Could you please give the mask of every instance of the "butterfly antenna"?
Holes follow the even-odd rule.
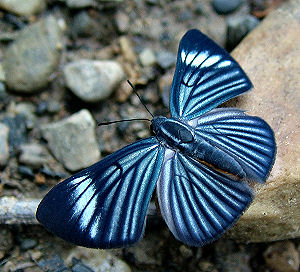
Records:
[[[134,119],[129,119],[117,120],[113,121],[103,122],[98,123],[98,126],[106,125],[110,125],[111,124],[123,122],[138,121],[147,121],[151,122],[151,120],[150,119],[142,118],[132,118]]]
[[[154,117],[154,116],[147,107],[145,103],[143,101],[139,94],[137,92],[135,88],[132,83],[128,80],[127,81],[129,85],[130,85],[134,92],[137,96],[142,104],[148,112],[152,117],[153,119]]]

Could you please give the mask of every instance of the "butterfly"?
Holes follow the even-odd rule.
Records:
[[[39,204],[36,216],[38,221],[56,235],[74,244],[91,248],[116,248],[131,245],[140,240],[144,233],[146,213],[152,195],[156,187],[157,196],[161,214],[175,238],[190,246],[201,246],[211,242],[219,237],[236,222],[253,200],[253,193],[249,183],[253,181],[264,183],[268,176],[273,165],[276,152],[276,145],[273,131],[265,121],[258,117],[246,115],[244,111],[234,108],[215,108],[222,103],[251,89],[251,82],[237,62],[223,49],[198,30],[192,29],[187,32],[180,41],[175,72],[170,94],[170,118],[160,116],[152,118],[151,127],[155,136],[140,140],[124,147],[91,166],[68,178],[51,189]]]

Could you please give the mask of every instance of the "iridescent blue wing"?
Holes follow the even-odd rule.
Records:
[[[252,88],[252,84],[237,62],[223,49],[198,30],[189,30],[183,37],[180,43],[178,52],[176,68],[173,80],[170,98],[170,111],[172,117],[188,120],[195,118],[205,113],[226,101],[247,91]]]
[[[110,248],[121,247],[135,243],[140,239],[143,233],[147,208],[159,175],[164,155],[164,148],[160,146],[156,138],[152,137],[134,143],[106,157],[97,163],[72,176],[56,186],[47,194],[39,205],[36,216],[39,222],[43,224],[47,229],[63,239],[78,245],[93,248]]]
[[[165,154],[165,158],[160,177],[157,184],[157,192],[161,213],[173,235],[179,240],[188,245],[193,246],[201,246],[211,242],[216,239],[235,223],[249,205],[253,198],[252,191],[247,183],[235,180],[197,161],[178,152],[167,150]]]
[[[273,165],[276,153],[276,145],[273,131],[265,121],[258,117],[246,115],[242,110],[231,108],[217,108],[189,122],[196,129],[196,134],[202,137],[212,145],[222,150],[231,156],[243,169],[246,175],[246,179],[248,180],[260,182],[265,182]]]

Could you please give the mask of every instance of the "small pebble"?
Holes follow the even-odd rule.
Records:
[[[84,264],[79,260],[75,258],[73,258],[72,261],[73,265],[72,270],[72,272],[93,272],[95,271],[91,269],[91,268]]]
[[[26,142],[27,142],[26,119],[24,115],[22,114],[18,114],[14,117],[5,117],[2,122],[8,126],[10,130],[9,135],[9,142],[10,152],[12,152],[12,154],[18,149],[20,145],[25,143]]]
[[[69,269],[65,266],[63,261],[60,256],[56,255],[58,256],[56,256],[52,258],[46,259],[42,259],[42,260],[38,262],[39,267],[44,271],[49,271],[49,268],[51,268],[51,271],[69,271]]]
[[[3,81],[1,82],[5,81],[5,74],[2,63],[0,63],[0,81]]]
[[[62,172],[58,172],[51,169],[46,166],[45,166],[40,169],[40,173],[48,177],[60,179],[63,179],[67,177],[67,174]]]
[[[233,0],[227,1],[229,0],[213,0],[212,3],[213,6],[215,10],[218,14],[228,14],[234,11],[241,5],[242,1],[243,0]]]
[[[6,125],[2,123],[0,123],[0,167],[2,167],[6,166],[7,163],[9,158],[9,145],[8,141],[9,137],[9,127]]]
[[[139,55],[139,59],[141,63],[144,67],[151,66],[153,66],[156,62],[156,57],[153,51],[149,48],[145,48]]]
[[[35,143],[30,143],[32,144],[25,144],[20,146],[21,154],[19,158],[19,162],[25,165],[32,167],[33,169],[37,169],[48,162],[49,155],[45,147],[39,144]]]
[[[248,16],[241,16],[228,18],[227,23],[227,40],[226,45],[227,47],[230,51],[237,46],[240,41],[253,29],[257,26],[260,22],[257,18],[251,15],[246,15]]]
[[[83,11],[74,16],[74,17],[72,25],[72,32],[77,36],[81,36],[86,37],[91,36],[100,38],[101,33],[100,28],[99,22],[92,18],[87,11]]]
[[[60,121],[41,126],[41,131],[43,136],[48,142],[48,146],[58,161],[60,161],[69,171],[76,171],[89,166],[100,160],[100,153],[95,135],[95,122],[90,112],[84,109]]]
[[[47,109],[48,113],[53,114],[59,113],[62,108],[62,105],[58,102],[54,100],[51,100],[47,101]]]
[[[23,251],[25,251],[33,248],[37,245],[37,241],[36,240],[27,238],[27,239],[22,240],[20,245],[20,249]]]
[[[1,8],[13,13],[23,16],[30,16],[40,12],[45,8],[46,4],[46,0],[28,0],[24,1],[16,0],[0,0],[0,6]]]
[[[66,0],[66,3],[69,8],[84,8],[92,6],[96,3],[95,2],[94,0]]]
[[[35,179],[33,178],[35,177],[33,172],[32,169],[26,166],[20,165],[18,168],[18,173],[22,175],[23,177],[31,179]]]
[[[45,101],[41,101],[41,102],[37,104],[36,108],[35,113],[40,116],[46,113],[47,111],[47,102]]]
[[[294,243],[290,241],[284,241],[280,242],[277,242],[269,246],[263,255],[266,263],[269,268],[275,271],[282,272],[298,272],[299,270],[299,253],[296,249]]]
[[[128,15],[122,11],[118,10],[115,16],[115,20],[117,28],[120,33],[125,33],[129,30],[130,24],[130,19]]]
[[[9,253],[9,252],[12,248],[14,245],[14,241],[12,232],[6,227],[3,224],[0,229],[0,260],[2,260],[5,255]]]
[[[68,64],[64,67],[63,72],[65,78],[66,84],[75,95],[81,99],[86,102],[98,102],[110,96],[116,87],[121,81],[124,77],[124,72],[121,66],[118,62],[112,61],[99,61],[84,59],[80,59],[82,60],[75,61]]]
[[[160,51],[157,55],[157,61],[160,67],[164,69],[167,69],[175,65],[176,61],[176,55],[171,52],[167,51]]]

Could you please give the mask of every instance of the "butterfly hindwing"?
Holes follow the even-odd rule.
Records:
[[[265,182],[273,165],[276,151],[276,145],[273,131],[265,121],[259,117],[246,115],[244,111],[232,108],[217,108],[189,122],[193,126],[195,127],[196,134],[203,138],[212,145],[222,150],[231,156],[236,161],[239,163],[246,175],[245,179],[260,182]]]
[[[213,241],[226,231],[242,214],[250,204],[253,198],[252,190],[247,183],[235,180],[191,158],[180,153],[168,149],[165,154],[164,162],[159,180],[157,186],[157,194],[162,216],[163,216],[170,230],[177,239],[190,246],[201,246]]]
[[[199,31],[194,29],[187,32],[183,37],[179,45],[176,68],[173,80],[170,98],[170,111],[172,117],[188,120],[193,119],[205,113],[231,98],[239,95],[247,91],[252,88],[252,84],[237,62],[223,49]]]
[[[95,164],[70,177],[53,188],[45,197],[40,204],[37,211],[37,219],[49,230],[64,239],[75,244],[92,248],[107,248],[122,247],[134,243],[140,239],[143,233],[147,208],[160,173],[164,155],[164,148],[159,145],[156,138],[150,137],[127,146],[112,154]]]

